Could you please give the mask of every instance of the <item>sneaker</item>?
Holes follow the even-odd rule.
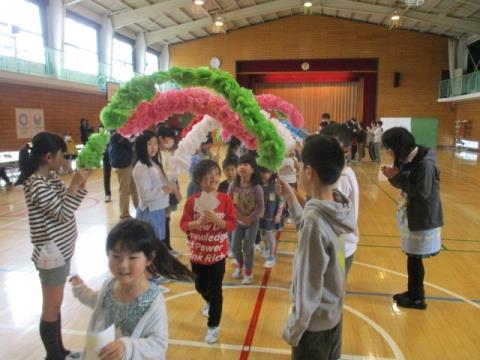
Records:
[[[255,244],[254,247],[254,251],[256,252],[260,252],[261,249],[260,244]]]
[[[159,285],[171,282],[171,280],[166,278],[162,276],[157,276],[153,277],[149,280],[151,281],[157,285]]]
[[[158,288],[161,293],[164,294],[169,293],[171,290],[168,288],[161,285],[157,285]]]
[[[209,344],[213,344],[217,342],[219,337],[219,328],[218,326],[216,327],[208,327],[207,332],[205,339],[205,343],[206,342]]]
[[[202,312],[203,316],[208,318],[209,317],[209,313],[210,305],[209,303],[206,303],[203,308]]]
[[[404,291],[406,292],[395,294],[393,295],[393,299],[394,301],[398,301],[400,298],[407,297],[409,296],[409,292],[408,291]]]
[[[176,258],[182,255],[181,254],[179,251],[172,249],[170,250],[169,251],[169,252],[172,256]]]
[[[424,300],[413,300],[407,297],[400,297],[396,302],[399,307],[410,308],[415,309],[424,310],[428,307]]]
[[[104,202],[107,203],[111,202],[111,196],[110,195],[106,195],[104,199]]]
[[[65,360],[71,360],[80,359],[82,355],[82,353],[80,352],[68,351],[70,352],[66,355]]]
[[[232,275],[233,280],[234,279],[238,279],[242,277],[242,269],[239,267],[235,267],[235,269]]]
[[[273,256],[269,256],[264,264],[264,267],[267,268],[272,268],[274,266],[275,262],[275,257]]]
[[[253,275],[246,275],[243,277],[242,284],[243,285],[249,285],[253,283]]]

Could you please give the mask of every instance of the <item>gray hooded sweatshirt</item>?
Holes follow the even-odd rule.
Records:
[[[348,201],[340,192],[334,191],[334,201],[328,201],[313,199],[307,202],[304,210],[297,202],[289,210],[299,232],[299,244],[293,261],[291,293],[292,306],[283,335],[284,339],[292,346],[297,346],[305,330],[314,331],[322,331],[331,329],[337,325],[341,318],[344,294],[345,266],[344,245],[341,234],[354,232],[355,226],[355,219],[353,210]]]

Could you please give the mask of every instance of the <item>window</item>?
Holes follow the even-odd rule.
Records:
[[[112,57],[112,68],[113,66],[112,74],[113,78],[122,81],[127,81],[134,77],[133,60],[133,45],[126,40],[124,40],[117,38],[113,38]]]
[[[38,5],[28,1],[22,0],[11,0],[7,6],[2,6],[0,13],[0,55],[16,57],[20,59],[45,64],[44,41],[41,20],[40,9]]]
[[[147,74],[148,75],[158,71],[159,70],[158,61],[158,56],[155,52],[147,51],[145,61],[146,59],[145,74]]]
[[[98,74],[97,31],[92,25],[90,25],[78,18],[67,17],[65,20],[64,57],[64,68],[90,74]]]

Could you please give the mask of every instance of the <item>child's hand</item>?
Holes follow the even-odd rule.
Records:
[[[211,222],[220,227],[223,228],[224,226],[225,225],[223,220],[214,212],[213,211],[205,210],[203,216],[208,222]]]
[[[125,347],[122,341],[120,340],[116,340],[112,342],[111,342],[100,350],[99,355],[99,359],[102,360],[120,360],[122,359],[125,352]]]
[[[194,221],[192,221],[189,223],[188,224],[188,230],[200,230],[202,225],[202,218],[199,219]]]
[[[290,203],[294,201],[295,197],[295,195],[292,189],[289,184],[279,177],[277,177],[276,182],[276,190],[278,195],[282,197]]]
[[[282,214],[280,213],[278,214],[276,214],[274,218],[274,222],[275,224],[279,224],[281,222]]]
[[[390,179],[399,173],[399,169],[392,167],[383,166],[381,169],[382,173],[389,179]]]
[[[75,287],[81,285],[85,284],[84,283],[83,279],[77,275],[73,275],[75,276],[70,277],[69,281],[71,285]]]

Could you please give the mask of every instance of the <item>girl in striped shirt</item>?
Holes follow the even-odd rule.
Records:
[[[64,164],[64,154],[66,147],[64,140],[58,135],[46,132],[41,132],[33,137],[32,144],[25,145],[20,151],[19,157],[20,175],[17,184],[23,184],[25,197],[28,211],[31,239],[33,246],[32,260],[38,270],[42,286],[43,299],[42,314],[40,324],[40,335],[47,353],[46,359],[65,359],[70,352],[63,347],[61,331],[61,321],[60,310],[63,299],[63,293],[70,266],[70,260],[73,254],[77,233],[74,212],[80,205],[87,192],[85,186],[89,173],[85,170],[76,171],[67,189],[56,173]]]

